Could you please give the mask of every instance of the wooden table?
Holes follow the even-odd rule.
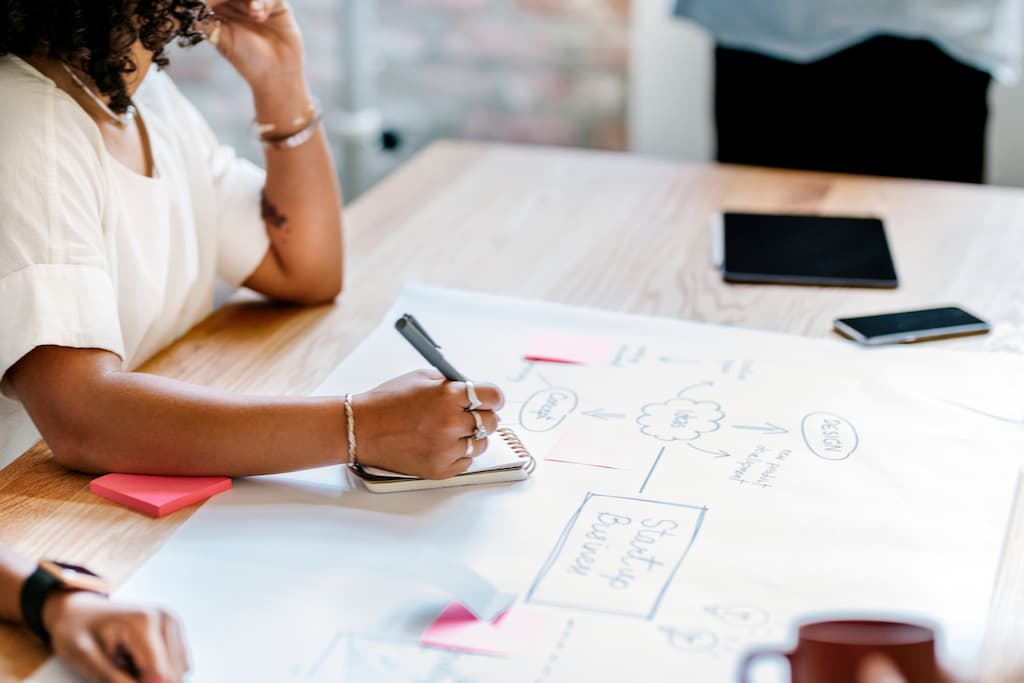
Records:
[[[249,393],[299,394],[313,389],[377,322],[404,283],[419,282],[633,312],[827,336],[835,316],[957,302],[999,323],[991,336],[950,343],[963,347],[1020,351],[1024,346],[1024,190],[668,162],[614,154],[464,143],[438,143],[346,209],[347,253],[346,289],[335,305],[304,309],[272,304],[242,294],[145,365],[142,370]],[[724,284],[709,262],[709,217],[721,208],[880,215],[885,218],[902,284],[897,291]],[[195,509],[153,521],[89,494],[86,476],[70,473],[53,464],[42,443],[0,472],[0,538],[31,556],[56,556],[84,563],[120,583],[146,560]],[[987,640],[987,681],[1024,681],[1024,505],[1017,505]],[[42,662],[45,651],[16,628],[0,626],[0,678],[19,680]]]

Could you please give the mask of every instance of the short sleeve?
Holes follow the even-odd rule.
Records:
[[[214,182],[217,220],[217,271],[219,276],[233,286],[240,286],[259,266],[271,246],[261,211],[261,197],[265,182],[265,172],[247,159],[238,157],[232,148],[225,145],[217,145],[210,150],[209,163]]]
[[[179,118],[194,164],[198,165],[195,176],[209,179],[209,187],[196,187],[194,195],[199,202],[209,205],[200,207],[200,215],[208,217],[217,236],[217,275],[234,287],[240,286],[256,269],[270,249],[270,242],[261,213],[261,197],[265,182],[265,171],[248,160],[238,156],[232,147],[219,143],[206,121],[198,111],[176,88],[165,73],[152,74],[153,79],[165,79],[163,85],[169,97],[173,98],[173,109],[179,112]]]
[[[106,349],[124,358],[124,347],[114,286],[109,272],[102,225],[103,197],[101,186],[103,175],[97,145],[102,145],[97,131],[88,129],[84,114],[71,108],[75,105],[56,96],[51,85],[39,82],[19,83],[15,76],[13,89],[0,106],[0,149],[5,150],[0,157],[0,377],[0,390],[6,397],[15,398],[6,373],[19,359],[40,345]],[[3,74],[5,89],[11,73]]]

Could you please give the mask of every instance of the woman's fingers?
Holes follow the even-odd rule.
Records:
[[[229,0],[212,6],[217,16],[237,21],[246,21],[257,24],[262,23],[275,14],[284,11],[285,3],[281,0]]]
[[[158,614],[146,612],[145,618],[131,624],[124,634],[124,645],[134,664],[140,680],[176,681],[180,679],[171,664],[168,646],[164,638],[161,618]]]
[[[504,404],[504,394],[496,385],[489,383],[477,383],[473,382],[473,391],[480,403],[477,409],[496,411],[502,408]],[[461,407],[466,408],[470,407],[471,395],[466,382],[449,382],[448,387],[458,399]]]
[[[97,638],[109,660],[121,669],[142,681],[162,681],[166,683],[175,683],[182,680],[188,668],[187,654],[184,649],[183,639],[176,621],[162,609],[137,608],[129,610],[121,609],[116,617],[105,622],[97,630]]]
[[[475,458],[481,455],[487,451],[490,444],[489,439],[478,440],[471,437],[467,437],[461,441],[465,442],[468,439],[472,441],[473,446],[471,458]]]
[[[167,643],[172,665],[181,677],[191,669],[191,662],[183,633],[180,624],[175,616],[162,610],[162,629],[165,641]]]
[[[462,421],[466,423],[467,430],[465,433],[471,435],[476,435],[481,426],[487,434],[491,434],[497,429],[498,421],[498,416],[491,410],[482,410],[465,411],[465,416]]]
[[[164,678],[165,668],[156,647],[148,642],[152,628],[149,612],[134,612],[119,612],[112,618],[99,623],[96,629],[96,639],[106,658],[119,670],[129,675],[134,679]]]
[[[418,476],[427,479],[446,479],[464,472],[469,468],[475,458],[486,452],[489,447],[489,439],[477,440],[470,436],[459,438],[450,448],[446,449],[443,459],[424,464],[422,473]]]
[[[495,385],[488,383],[474,384],[474,392],[481,405],[471,413],[466,407],[471,403],[467,383],[448,381],[436,370],[422,369],[392,379],[367,392],[351,397],[357,441],[357,459],[364,464],[431,479],[443,479],[464,471],[473,459],[488,450],[488,439],[475,437],[492,434],[498,427],[498,416],[493,412],[503,404],[504,396]]]
[[[905,679],[891,659],[879,653],[872,653],[863,658],[858,668],[857,683],[906,683]]]
[[[469,468],[473,461],[472,458],[460,458],[451,464],[450,468],[445,472],[445,476],[440,478],[449,478],[464,473]]]
[[[72,642],[70,651],[58,653],[72,668],[83,675],[87,680],[106,683],[134,683],[136,679],[124,670],[117,667],[113,660],[104,653],[97,642],[87,633],[82,633]]]

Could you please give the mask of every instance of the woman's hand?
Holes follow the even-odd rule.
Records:
[[[880,653],[874,653],[866,656],[860,663],[857,676],[857,683],[907,683],[906,679],[892,660]],[[934,683],[954,683],[953,678],[943,671],[939,671],[938,676]]]
[[[283,0],[212,0],[208,3],[214,15],[205,28],[208,39],[253,88],[301,76],[303,67],[303,45],[299,27],[288,4]]]
[[[468,409],[469,402],[465,383],[447,381],[435,370],[420,370],[393,379],[367,392],[352,397],[357,449],[356,456],[360,463],[428,479],[444,479],[464,472],[473,460],[467,456],[467,443],[472,440],[472,457],[481,454],[487,447],[487,439],[473,440],[476,424]],[[477,396],[482,404],[476,411],[489,435],[497,428],[498,417],[494,412],[504,405],[504,396],[499,388],[491,384],[474,384]]]
[[[179,624],[174,617],[160,609],[124,605],[95,594],[84,592],[57,592],[48,597],[43,612],[44,624],[51,636],[54,652],[71,668],[89,680],[116,683],[175,683],[182,680],[189,667],[188,656]]]

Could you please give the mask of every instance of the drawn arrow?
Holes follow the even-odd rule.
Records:
[[[585,411],[580,414],[603,420],[614,419],[620,419],[625,417],[625,414],[605,412],[603,409],[595,409],[597,410]]]
[[[677,397],[681,397],[688,392],[695,389],[707,386],[712,387],[714,386],[714,382],[709,380],[701,382],[689,386],[683,389],[677,393]]]
[[[524,381],[534,368],[535,364],[527,361],[524,365],[523,369],[519,375],[515,377],[509,377],[508,380],[514,382],[520,382]]]
[[[767,435],[770,434],[781,434],[788,433],[788,430],[770,422],[766,422],[763,426],[759,425],[734,425],[733,428],[744,430],[759,431]]]
[[[692,444],[688,443],[689,447],[702,452],[715,456],[716,458],[731,457],[731,454],[721,450],[715,451],[708,450],[697,447]]]

